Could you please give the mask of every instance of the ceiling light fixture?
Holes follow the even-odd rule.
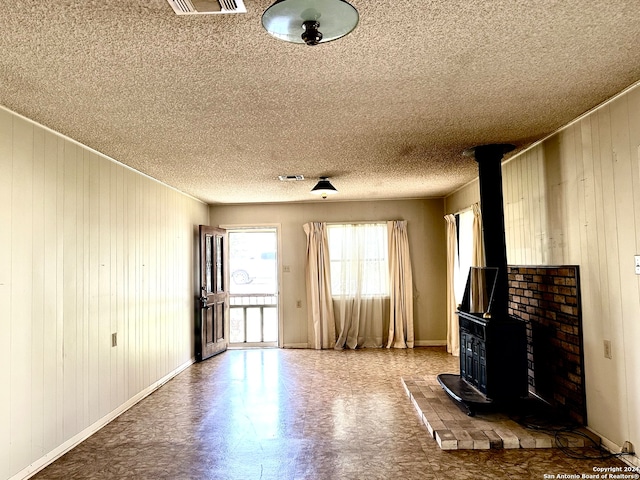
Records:
[[[269,34],[279,39],[294,43],[305,43],[310,46],[328,42],[343,37],[349,33],[358,25],[359,15],[356,9],[345,0],[278,0],[262,14],[262,24]]]
[[[337,189],[330,183],[328,177],[319,177],[319,181],[313,188],[311,191],[312,194],[320,195],[324,200],[330,194],[334,194],[338,193]]]

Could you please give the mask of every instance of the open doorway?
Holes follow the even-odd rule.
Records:
[[[226,227],[228,235],[229,309],[229,348],[279,346],[279,321],[278,294],[279,290],[278,265],[278,227]]]

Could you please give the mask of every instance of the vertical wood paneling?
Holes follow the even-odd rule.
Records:
[[[587,174],[585,164],[589,161],[585,157],[589,155],[588,146],[583,144],[582,126],[583,122],[578,122],[573,126],[574,134],[574,144],[573,149],[576,155],[576,205],[575,205],[577,229],[576,234],[576,251],[572,255],[578,260],[571,262],[575,264],[582,264],[582,257],[588,248],[588,235],[587,226],[588,224],[586,207],[589,201],[588,196],[588,185]]]
[[[140,357],[142,361],[142,373],[141,378],[142,384],[148,384],[152,382],[151,367],[152,363],[151,340],[151,319],[149,313],[149,277],[150,235],[150,219],[148,214],[150,199],[151,186],[146,182],[141,182],[139,212],[140,223],[142,227],[141,232],[139,249],[140,255],[139,260],[140,296],[139,301],[141,305],[140,317],[142,323],[141,334],[141,342]]]
[[[64,303],[65,286],[64,281],[64,235],[65,231],[64,214],[65,203],[64,198],[65,140],[59,138],[56,144],[56,165],[55,176],[56,180],[55,189],[56,198],[55,203],[55,243],[56,249],[55,256],[56,262],[55,279],[54,283],[56,287],[55,302],[56,311],[55,320],[55,331],[56,351],[55,355],[56,373],[56,382],[55,386],[56,404],[56,444],[62,443],[66,438],[64,434],[64,421],[65,417],[64,398]]]
[[[109,302],[109,320],[108,324],[109,332],[108,336],[109,340],[109,357],[110,401],[109,408],[113,409],[119,404],[118,399],[118,393],[119,385],[121,381],[118,377],[118,363],[119,349],[111,345],[111,334],[117,333],[118,313],[118,284],[119,280],[117,276],[118,263],[117,242],[117,221],[118,217],[117,204],[117,174],[118,166],[111,163],[108,165],[109,187],[109,230],[105,233],[109,242],[109,289],[110,293]]]
[[[165,298],[172,298],[171,290],[172,284],[170,273],[170,267],[173,263],[172,252],[173,237],[170,227],[174,220],[172,215],[173,205],[173,192],[166,190],[165,211],[163,217],[164,221],[163,232],[164,230],[165,246],[164,258],[165,264],[163,270],[167,273],[164,277],[164,288],[161,295]],[[176,362],[175,341],[173,334],[172,326],[170,319],[172,316],[171,303],[163,303],[166,326],[167,344],[167,363],[166,368],[170,368],[170,365]]]
[[[536,260],[543,264],[550,263],[550,246],[548,219],[548,214],[546,208],[545,209],[548,187],[546,179],[546,173],[543,148],[535,148],[536,155],[538,186],[536,193],[540,219],[540,241],[538,244],[541,250],[537,252]]]
[[[541,252],[544,247],[545,230],[542,218],[542,206],[544,195],[544,185],[542,180],[541,165],[538,159],[538,150],[529,152],[530,166],[530,182],[529,191],[532,195],[530,211],[532,216],[527,220],[531,225],[531,234],[532,238],[530,263],[535,264],[542,263]]]
[[[130,368],[130,343],[131,331],[129,323],[129,285],[130,281],[128,268],[129,254],[129,212],[130,208],[129,199],[129,180],[128,171],[123,170],[121,173],[122,195],[121,207],[122,209],[122,230],[121,234],[122,250],[122,282],[120,282],[122,299],[121,312],[122,316],[119,323],[119,327],[118,336],[120,348],[122,349],[122,394],[125,399],[131,396],[129,383],[131,375]]]
[[[33,125],[21,119],[15,118],[13,124],[14,131],[13,136],[12,207],[13,211],[11,227],[11,293],[12,297],[10,319],[12,326],[10,333],[11,345],[11,372],[10,387],[11,397],[10,410],[11,414],[10,425],[11,436],[10,459],[12,470],[28,461],[31,457],[31,437],[32,429],[31,406],[31,371],[33,359],[31,352],[33,331],[31,313],[33,258],[33,239],[31,235],[33,212],[32,198],[33,190]]]
[[[627,387],[628,394],[626,399],[629,416],[629,437],[637,442],[640,437],[640,417],[637,413],[638,407],[638,398],[640,398],[640,351],[637,347],[637,340],[640,336],[640,324],[637,320],[640,315],[638,311],[640,307],[636,305],[636,312],[629,321],[624,322],[624,343],[626,374]],[[636,88],[627,95],[628,106],[629,136],[629,147],[630,151],[633,188],[635,227],[635,253],[640,255],[640,89]],[[636,295],[640,296],[640,277],[635,276]]]
[[[158,198],[158,185],[154,184],[150,184],[149,204],[147,206],[147,214],[149,221],[149,254],[147,266],[148,278],[149,305],[150,333],[151,350],[150,355],[151,364],[150,369],[151,381],[155,381],[161,378],[160,371],[161,356],[160,355],[160,325],[158,313],[157,285],[158,273],[157,275],[158,257],[158,230],[157,226]]]
[[[507,162],[503,167],[503,177],[505,212],[505,229],[509,263],[524,265],[545,263],[551,254],[546,251],[548,245],[552,245],[559,263],[564,254],[566,234],[564,225],[559,220],[568,207],[565,195],[558,195],[555,202],[548,203],[545,199],[547,184],[545,163],[552,163],[549,176],[552,183],[552,188],[557,192],[565,182],[566,173],[556,161],[558,157],[561,143],[557,143],[545,152],[541,147],[523,153],[515,160]],[[556,219],[550,226],[548,219]],[[554,232],[550,239],[549,232],[551,228]]]
[[[133,301],[136,294],[136,286],[135,269],[136,255],[135,242],[137,233],[136,214],[136,179],[132,173],[127,171],[125,174],[127,181],[125,182],[126,226],[126,252],[125,275],[124,282],[127,299],[126,304],[126,321],[127,369],[127,396],[131,398],[137,391],[137,380],[138,376],[136,359],[137,333],[136,323],[137,303]]]
[[[158,230],[156,236],[159,243],[159,247],[157,251],[157,267],[156,300],[158,307],[157,315],[159,320],[159,334],[161,350],[162,355],[159,364],[159,377],[163,376],[169,371],[168,356],[168,341],[166,320],[167,322],[165,303],[160,300],[165,297],[166,289],[166,280],[168,273],[166,267],[166,244],[167,240],[166,219],[167,189],[159,189],[157,201],[158,208],[156,209],[157,215],[156,225]]]
[[[560,177],[559,164],[559,138],[552,138],[539,147],[544,170],[544,178],[547,196],[546,196],[543,208],[546,214],[546,218],[547,250],[548,250],[547,259],[551,264],[558,263],[556,259],[561,237],[556,226],[559,222],[557,221],[558,213],[556,204],[563,198],[558,193],[557,183]],[[549,198],[556,199],[554,205],[549,205]]]
[[[192,238],[194,225],[208,222],[207,207],[10,112],[0,108],[0,290],[0,363],[0,384],[4,386],[0,401],[0,478],[8,478],[32,465],[139,393],[192,357],[193,330],[192,243],[175,240]],[[118,333],[118,346],[111,348],[111,333]]]
[[[531,201],[525,197],[525,193],[530,191],[529,187],[530,175],[530,158],[528,155],[520,165],[521,166],[519,183],[520,215],[522,226],[522,246],[523,252],[521,257],[524,264],[530,264],[532,255],[531,254],[531,250],[533,243],[531,233],[531,227],[528,220],[531,216],[529,210]]]
[[[83,215],[79,222],[82,227],[82,281],[83,285],[82,308],[82,321],[83,327],[81,343],[82,347],[82,378],[83,376],[81,411],[82,425],[87,425],[91,423],[91,411],[90,404],[91,400],[90,361],[91,350],[90,345],[90,337],[92,318],[90,314],[91,304],[91,258],[90,254],[91,250],[91,169],[91,153],[83,148],[81,160],[82,168],[81,198],[83,206],[82,211]]]
[[[514,169],[515,177],[512,179],[515,186],[515,198],[514,196],[515,214],[517,217],[517,224],[518,231],[516,235],[517,241],[518,256],[522,262],[526,257],[526,247],[527,249],[526,232],[527,228],[524,222],[524,208],[523,183],[525,172],[523,162],[516,162],[514,165]]]
[[[609,286],[607,262],[607,246],[606,241],[605,206],[603,197],[604,193],[602,172],[603,168],[601,150],[600,131],[601,127],[598,114],[589,116],[592,127],[592,138],[594,165],[594,191],[596,207],[595,211],[597,228],[597,244],[598,248],[597,255],[593,257],[598,262],[598,270],[602,303],[602,320],[597,326],[600,338],[610,339],[609,319],[611,314],[608,294]]]
[[[515,233],[518,231],[517,227],[514,225],[516,221],[514,212],[513,197],[513,183],[512,179],[516,176],[509,174],[513,166],[510,164],[503,165],[503,193],[504,213],[505,231],[513,232],[514,234],[509,235],[505,235],[505,242],[508,255],[507,262],[515,263],[517,260],[518,250],[515,241]]]
[[[144,293],[142,286],[142,270],[141,266],[143,262],[142,255],[142,238],[141,234],[143,223],[143,219],[141,214],[142,194],[142,178],[135,178],[135,200],[134,204],[135,214],[135,226],[134,224],[135,237],[133,245],[135,254],[133,266],[134,283],[135,313],[134,321],[135,337],[135,344],[134,348],[135,356],[135,363],[134,370],[136,374],[134,388],[135,391],[139,391],[145,379],[143,375],[144,371],[143,358],[144,353],[143,348],[143,343],[146,332],[143,321]]]
[[[166,298],[173,300],[166,304],[169,318],[173,318],[178,308],[175,301],[176,295],[180,290],[177,286],[176,279],[176,272],[169,267],[170,274],[167,277],[167,285]],[[171,351],[171,364],[180,364],[180,337],[179,324],[176,322],[170,322],[169,327],[169,331]],[[178,265],[178,255],[177,232],[170,230],[167,236],[168,240],[168,253],[167,258],[170,266]],[[174,225],[180,221],[176,214],[178,210],[178,195],[174,192],[168,191],[169,198],[168,203],[169,210],[168,219],[169,225]]]
[[[568,246],[569,240],[567,234],[567,227],[566,222],[570,221],[566,216],[568,201],[570,190],[568,182],[567,163],[562,161],[563,157],[567,155],[567,145],[571,143],[568,130],[562,130],[558,135],[558,141],[556,154],[553,160],[557,177],[553,179],[553,189],[554,195],[548,204],[555,213],[550,220],[550,227],[554,233],[555,243],[553,262],[555,264],[562,264],[568,262]]]
[[[627,97],[629,105],[628,107],[629,123],[629,146],[631,153],[631,161],[634,190],[634,205],[640,205],[640,89],[636,88],[630,92]],[[640,208],[635,208],[634,211],[636,230],[637,251],[640,252]]]
[[[98,227],[99,235],[99,281],[98,348],[99,380],[100,400],[99,417],[107,414],[111,409],[111,365],[110,361],[111,345],[110,337],[111,333],[110,323],[111,319],[111,292],[110,269],[111,260],[110,251],[110,219],[111,213],[110,182],[110,164],[106,162],[100,162],[99,171],[99,189],[100,194],[99,203],[99,223]]]
[[[77,313],[76,296],[77,286],[76,253],[78,248],[76,243],[77,237],[76,210],[77,206],[76,189],[76,145],[67,140],[64,144],[64,181],[63,185],[64,199],[63,223],[64,227],[63,248],[63,320],[63,367],[64,375],[63,379],[64,399],[64,438],[70,438],[77,430],[77,370],[78,366],[77,357]]]
[[[58,158],[58,137],[49,132],[45,132],[45,154],[43,170],[45,182],[44,187],[43,223],[45,236],[41,238],[44,248],[43,270],[44,284],[41,296],[45,299],[43,335],[45,340],[42,351],[42,359],[44,367],[43,376],[43,395],[46,400],[43,415],[46,420],[43,425],[45,449],[48,452],[58,444],[58,423],[50,419],[57,419],[58,408],[57,399],[57,379],[58,369],[57,354],[58,350],[57,333],[58,307],[57,282],[57,256],[58,248],[57,225],[57,210],[58,184],[57,180]]]
[[[518,214],[520,219],[519,222],[521,232],[520,237],[521,247],[520,264],[529,264],[531,256],[532,241],[531,234],[531,228],[528,219],[530,218],[529,213],[529,206],[532,199],[526,196],[526,192],[528,192],[530,165],[530,156],[527,155],[521,162],[515,162],[519,166],[517,183],[518,185],[518,202],[519,207]]]
[[[584,178],[583,201],[583,220],[584,224],[583,228],[585,240],[582,246],[582,255],[592,261],[582,261],[580,274],[582,278],[582,296],[583,310],[590,312],[597,318],[602,318],[602,302],[601,295],[602,287],[599,257],[598,234],[598,201],[596,189],[596,171],[594,157],[593,132],[591,117],[580,121],[581,133],[581,143],[583,151],[583,166]],[[590,340],[595,344],[597,339]],[[591,339],[585,339],[586,343]]]
[[[125,262],[124,217],[125,210],[124,197],[124,170],[113,165],[114,168],[116,189],[115,194],[116,199],[114,208],[116,213],[116,246],[115,250],[116,254],[115,284],[116,292],[116,303],[115,308],[116,314],[114,331],[117,335],[118,344],[116,348],[117,362],[115,375],[118,380],[116,383],[117,394],[116,401],[116,406],[127,400],[126,391],[126,364],[125,360],[126,350],[124,347],[126,345],[124,328],[125,322],[125,312],[124,308],[125,302],[125,271],[124,266]]]
[[[84,279],[84,223],[84,198],[83,193],[84,171],[84,153],[82,148],[74,144],[75,176],[75,181],[72,186],[75,196],[75,209],[71,213],[75,226],[75,251],[69,253],[75,257],[75,272],[76,290],[74,296],[76,319],[75,325],[76,331],[75,339],[76,349],[74,361],[76,370],[75,393],[75,401],[76,405],[75,418],[76,425],[83,425],[83,412],[86,377],[83,370],[84,343],[83,345],[85,327],[84,304],[83,300],[85,296],[84,291],[85,286]]]
[[[11,374],[11,329],[12,325],[11,316],[12,301],[11,290],[12,238],[11,229],[6,227],[12,225],[12,193],[13,149],[13,120],[11,115],[4,110],[0,110],[0,255],[0,364],[5,365],[0,370],[0,383],[3,387],[3,393],[0,397],[0,425],[10,426],[12,389]],[[5,478],[10,476],[11,440],[9,428],[0,428],[0,478]]]
[[[45,282],[44,275],[44,244],[41,240],[47,236],[44,227],[44,187],[45,183],[44,172],[45,132],[41,129],[34,129],[33,142],[33,193],[32,197],[33,211],[32,223],[33,251],[33,262],[32,281],[33,291],[31,303],[32,340],[31,351],[40,352],[44,351],[44,308],[45,298],[42,294]],[[43,378],[44,374],[44,364],[42,355],[33,356],[31,375],[31,387],[32,409],[31,413],[32,425],[31,437],[32,441],[32,457],[38,457],[44,454],[44,407],[45,403]]]
[[[90,214],[89,223],[86,227],[89,231],[89,267],[89,310],[88,333],[89,395],[89,412],[90,422],[96,422],[100,417],[100,398],[101,394],[100,382],[99,347],[100,276],[100,160],[95,154],[90,153],[88,160],[89,176],[89,208]]]
[[[611,103],[611,120],[612,142],[614,157],[614,168],[616,212],[616,224],[620,265],[619,272],[621,317],[611,319],[616,333],[612,340],[615,352],[628,352],[629,359],[637,356],[632,350],[637,350],[637,342],[626,342],[627,331],[625,324],[632,326],[640,317],[640,298],[638,294],[638,283],[634,270],[634,257],[637,243],[635,217],[632,213],[634,194],[634,169],[631,164],[633,156],[630,145],[628,97],[624,96]],[[621,381],[618,398],[622,399],[617,406],[621,414],[618,418],[623,439],[629,438],[629,426],[624,424],[632,417],[636,416],[638,400],[629,405],[628,396],[637,399],[640,391],[629,392],[627,383],[631,377],[637,376],[638,372],[633,372],[630,377],[628,370],[632,363],[621,356],[616,356],[615,361],[620,370],[625,381]],[[624,348],[625,344],[631,349]]]
[[[563,197],[564,203],[560,219],[562,227],[564,242],[564,247],[562,252],[561,263],[575,264],[580,262],[580,230],[578,212],[578,202],[581,201],[578,196],[578,185],[580,182],[578,174],[578,166],[581,162],[581,153],[576,152],[576,125],[574,124],[563,131],[564,135],[564,140],[561,145],[560,158],[562,173],[562,184],[560,188],[564,193]]]
[[[620,318],[621,313],[619,258],[616,210],[614,170],[614,156],[611,135],[611,121],[610,108],[608,104],[597,112],[599,119],[600,156],[602,183],[603,222],[604,244],[604,249],[601,253],[603,265],[607,272],[607,295],[609,310],[603,319],[603,332],[606,339],[612,339],[612,320]]]

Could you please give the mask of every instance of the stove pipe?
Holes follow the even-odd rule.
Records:
[[[486,267],[498,267],[498,272],[491,310],[493,319],[508,319],[508,288],[507,263],[501,168],[503,155],[513,150],[515,146],[507,144],[491,144],[474,147],[464,152],[465,155],[474,157],[478,164],[480,193],[480,203],[483,228],[483,235]]]

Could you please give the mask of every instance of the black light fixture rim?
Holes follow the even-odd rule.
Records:
[[[321,193],[319,192],[323,190],[325,191],[338,192],[338,190],[330,183],[329,178],[330,177],[319,177],[319,180],[316,185],[312,188],[311,192],[314,193]]]

